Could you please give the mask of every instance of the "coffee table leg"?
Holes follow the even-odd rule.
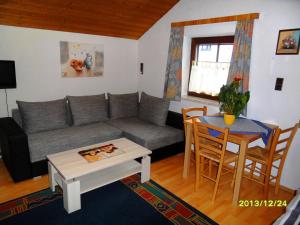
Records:
[[[151,158],[148,156],[144,156],[142,159],[142,167],[141,178],[141,182],[143,183],[150,180],[150,164]]]
[[[49,180],[50,187],[53,192],[55,191],[55,186],[57,185],[57,181],[56,183],[54,176],[56,172],[57,173],[56,169],[54,168],[50,162],[48,162],[48,166]]]
[[[67,182],[63,180],[62,183],[63,193],[63,197],[64,207],[68,213],[71,213],[77,210],[81,209],[80,187],[80,181],[76,180],[75,181]]]

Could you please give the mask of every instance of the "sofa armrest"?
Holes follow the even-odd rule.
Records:
[[[183,118],[182,114],[176,112],[170,111],[168,111],[167,119],[166,124],[166,125],[179,129],[183,130]]]
[[[31,166],[29,152],[28,143],[28,139],[26,134],[23,130],[13,119],[9,117],[0,118],[0,140],[2,156],[4,162],[11,176],[15,182],[27,179],[32,177],[31,174]]]

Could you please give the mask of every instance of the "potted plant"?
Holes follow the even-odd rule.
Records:
[[[231,84],[227,85],[223,85],[220,90],[220,92],[218,96],[220,104],[220,111],[225,113],[224,114],[224,120],[225,124],[229,125],[233,124],[235,120],[240,114],[246,106],[246,105],[249,100],[250,96],[250,92],[248,91],[244,93],[240,92],[239,90],[241,78],[240,76],[236,76]]]

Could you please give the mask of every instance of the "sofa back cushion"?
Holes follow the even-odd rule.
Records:
[[[168,113],[169,105],[170,104],[169,100],[167,100],[151,96],[146,94],[147,93],[142,92],[139,107],[139,118],[145,121],[147,121],[160,126],[165,126]]]
[[[41,131],[45,131],[64,128],[68,126],[66,118],[67,116],[66,107],[66,103],[64,99],[51,101],[43,102],[31,102],[17,101],[17,103],[20,113],[22,121],[22,126],[26,133],[36,133]]]
[[[82,96],[67,96],[68,101],[72,116],[73,124],[76,126],[93,123],[96,122],[102,122],[108,120],[108,111],[107,102],[105,98],[105,94],[100,94],[102,95]]]
[[[110,118],[113,119],[123,118],[132,117],[136,117],[138,114],[138,92],[134,93],[128,94],[112,94],[108,93],[109,105]]]

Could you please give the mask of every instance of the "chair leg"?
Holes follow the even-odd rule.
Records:
[[[200,176],[200,182],[203,183],[203,179],[204,169],[205,159],[202,155],[201,157],[200,164],[201,169],[200,167],[201,172],[200,174],[201,178]]]
[[[275,195],[277,195],[279,191],[280,186],[280,182],[281,176],[280,178],[278,174],[276,178],[275,189]]]
[[[281,177],[283,168],[283,165],[284,163],[281,159],[277,174],[275,186],[275,194],[277,195],[279,190]]]
[[[250,173],[250,177],[252,180],[254,172],[254,171],[256,167],[256,162],[254,161],[252,161],[251,167],[250,171],[251,169]]]
[[[190,158],[192,162],[195,162],[196,160],[195,147],[194,146],[196,145],[192,144],[191,147],[190,151],[191,153],[191,157]]]
[[[264,173],[262,173],[259,175],[261,176],[259,176],[262,181],[264,181],[266,177],[266,176],[262,174],[265,173],[266,174],[267,167],[265,166],[267,165],[262,164],[261,167],[260,171]]]
[[[265,199],[268,199],[268,195],[269,189],[270,178],[272,166],[270,165],[267,166],[266,176],[265,174],[264,189],[264,195]]]
[[[219,183],[222,170],[222,164],[219,164],[218,168],[217,177],[215,183],[213,195],[212,200],[214,203],[217,194]]]
[[[197,154],[195,154],[196,160],[196,176],[195,187],[195,191],[197,191],[199,187],[200,171],[200,156]]]
[[[234,167],[234,171],[233,178],[231,184],[231,188],[233,188],[235,183],[236,174],[237,168],[237,161],[236,159]],[[243,172],[244,173],[245,166],[244,165]]]
[[[213,176],[212,175],[212,162],[213,161],[209,160],[209,177]]]

